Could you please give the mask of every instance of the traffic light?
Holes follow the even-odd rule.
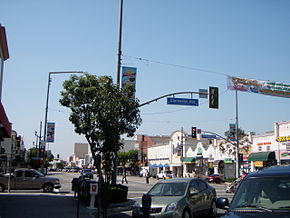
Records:
[[[244,154],[240,153],[238,155],[239,162],[243,162],[243,155]]]
[[[218,87],[209,87],[209,108],[213,108],[218,109],[219,104],[219,100],[218,97],[219,99],[218,92]]]
[[[192,127],[192,138],[197,138],[197,128],[196,127]]]

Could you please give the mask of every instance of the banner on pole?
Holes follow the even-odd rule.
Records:
[[[54,142],[55,128],[55,123],[53,122],[48,122],[47,125],[47,142],[53,143]]]
[[[123,66],[122,69],[122,89],[129,85],[132,85],[134,89],[134,93],[130,96],[128,97],[131,99],[135,99],[135,94],[136,80],[136,76],[137,68],[133,67],[129,67]]]
[[[257,80],[234,77],[228,76],[228,88],[231,90],[235,90],[254,93],[267,95],[274,96],[290,98],[290,84],[288,83],[275,82],[265,81],[261,81]]]

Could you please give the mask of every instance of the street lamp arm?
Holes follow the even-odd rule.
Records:
[[[204,131],[202,132],[212,134],[218,136],[228,142],[235,146],[237,146],[237,144],[232,142],[224,137],[216,133],[208,131]]]

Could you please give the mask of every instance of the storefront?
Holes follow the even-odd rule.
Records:
[[[252,162],[251,167],[251,171],[255,171],[260,169],[266,167],[272,166],[277,164],[277,162],[275,152],[258,152],[256,153],[251,153],[248,158],[248,161],[251,162]]]
[[[195,157],[184,157],[182,161],[185,169],[185,175],[189,177],[189,176],[193,176],[194,173],[195,175]]]

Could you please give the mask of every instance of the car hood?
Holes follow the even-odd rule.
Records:
[[[39,177],[41,178],[49,180],[59,180],[59,178],[55,177],[45,176],[43,177]]]
[[[183,196],[152,196],[151,199],[152,199],[151,203],[151,207],[160,207],[158,206],[162,207],[166,206],[171,203],[180,201],[180,200],[185,197]],[[138,203],[141,205],[142,205],[142,199],[140,199]]]
[[[290,213],[288,212],[228,212],[224,215],[220,217],[223,218],[251,218],[256,217],[271,218],[275,217],[284,218],[289,218]]]

